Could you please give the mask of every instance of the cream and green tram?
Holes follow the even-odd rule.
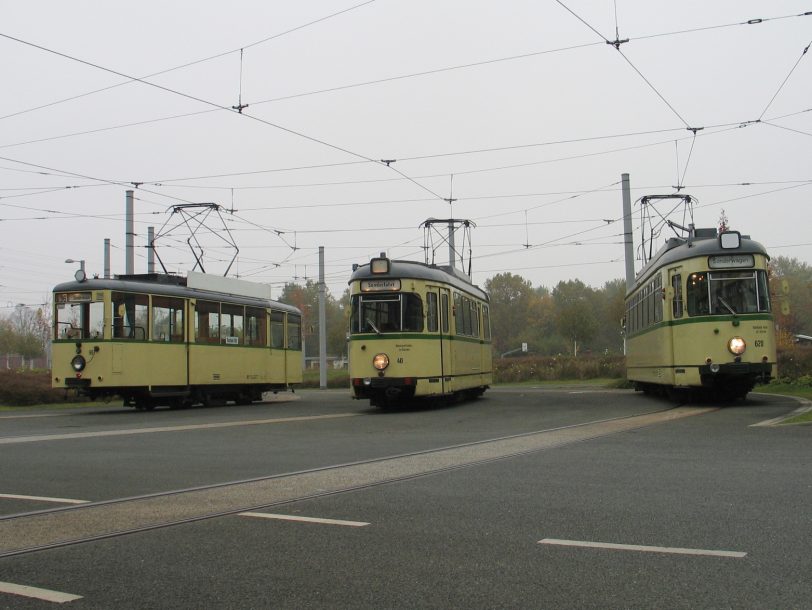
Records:
[[[147,411],[159,406],[181,407],[199,403],[207,405],[233,401],[241,405],[261,399],[263,392],[284,390],[302,382],[301,313],[297,308],[267,299],[268,287],[239,280],[190,272],[187,277],[158,274],[119,276],[113,279],[86,279],[77,275],[77,280],[57,285],[53,290],[52,387],[74,390],[90,399],[120,397],[124,405]]]
[[[671,238],[638,275],[633,289],[626,296],[625,328],[627,376],[639,390],[670,393],[682,389],[699,389],[716,398],[728,400],[744,398],[756,383],[766,383],[776,375],[776,346],[774,322],[771,308],[767,269],[769,256],[762,245],[734,231],[717,233],[716,229],[692,229],[688,238]]]
[[[478,397],[492,384],[492,354],[488,295],[456,269],[407,261],[391,260],[382,255],[368,264],[357,267],[350,278],[351,310],[349,329],[349,369],[353,398],[368,399],[373,406],[396,406],[418,398]]]

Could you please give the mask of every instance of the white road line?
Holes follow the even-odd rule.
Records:
[[[537,542],[540,544],[566,546],[609,549],[620,550],[672,554],[679,554],[722,557],[733,558],[744,558],[748,553],[733,551],[696,549],[669,547],[617,544],[609,543],[553,539],[547,538]]]
[[[55,591],[34,587],[5,582],[0,582],[0,593],[4,593],[32,598],[55,603],[62,603],[74,601],[83,598],[81,596]]]
[[[357,416],[361,413],[341,413],[334,414],[254,420],[213,423],[209,424],[196,424],[160,427],[138,428],[92,432],[83,432],[60,434],[12,437],[0,438],[0,445],[59,440],[120,436],[143,434],[221,428],[271,424],[329,419]]]
[[[71,504],[81,504],[88,503],[89,501],[73,499],[59,498],[11,494],[4,494],[0,493],[0,499],[13,499],[37,501],[58,503]]]
[[[253,512],[243,512],[238,514],[240,516],[269,519],[314,523],[355,527],[363,527],[371,524],[370,523],[362,522],[340,520],[317,518],[289,515],[274,514]]]

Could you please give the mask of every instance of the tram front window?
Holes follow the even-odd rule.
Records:
[[[686,293],[689,316],[706,315],[733,315],[763,312],[768,312],[770,308],[766,275],[765,271],[731,271],[691,274],[688,279]]]
[[[407,293],[405,294],[387,294],[355,295],[352,300],[351,333],[375,333],[379,334],[395,332],[421,332],[423,328],[423,307],[421,298],[417,294]]]
[[[56,339],[79,339],[102,338],[104,329],[104,304],[100,301],[91,301],[91,293],[71,293],[55,295],[56,307]]]

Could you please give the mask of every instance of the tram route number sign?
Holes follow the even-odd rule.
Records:
[[[399,291],[401,288],[401,279],[375,279],[371,280],[361,280],[361,291],[364,292],[389,291]]]

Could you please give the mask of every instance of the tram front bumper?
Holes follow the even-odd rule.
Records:
[[[394,400],[413,397],[415,392],[416,384],[416,379],[409,377],[402,378],[382,377],[368,377],[366,378],[352,378],[353,396],[359,399],[381,399]]]
[[[703,385],[714,385],[715,381],[722,379],[730,380],[735,379],[749,380],[754,383],[758,381],[764,383],[769,382],[772,377],[772,363],[764,362],[753,363],[743,362],[735,362],[731,363],[707,364],[699,367],[700,376]]]

